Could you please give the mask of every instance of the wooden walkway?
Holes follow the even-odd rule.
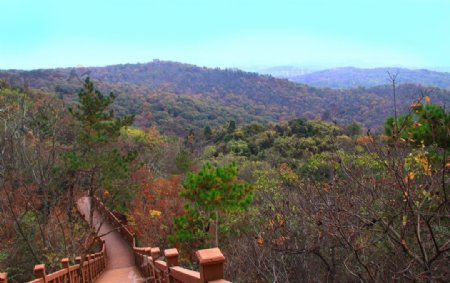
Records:
[[[179,266],[179,254],[177,248],[165,249],[162,256],[159,247],[135,247],[136,236],[110,211],[104,205],[100,200],[94,198],[95,208],[93,212],[93,224],[101,240],[102,248],[100,252],[86,255],[85,260],[80,256],[75,258],[76,264],[70,265],[69,257],[61,260],[62,268],[50,274],[46,273],[45,264],[38,264],[34,266],[35,279],[28,283],[64,282],[85,283],[101,282],[112,283],[176,282],[185,283],[232,283],[224,279],[224,266],[225,258],[219,248],[196,250],[196,256],[199,263],[199,271],[195,271]],[[77,207],[80,213],[89,221],[91,198],[83,197],[77,201]],[[7,283],[7,273],[0,273],[0,283]]]
[[[141,277],[139,272],[135,266],[133,251],[129,244],[124,240],[119,232],[115,231],[111,225],[106,221],[102,219],[101,215],[95,210],[94,212],[93,223],[97,230],[100,224],[101,226],[99,231],[99,235],[105,235],[100,238],[105,241],[107,258],[107,263],[105,272],[95,281],[98,283],[140,283],[145,282]],[[90,204],[90,201],[88,197],[84,197],[79,199],[77,204],[80,211],[87,218],[89,218]],[[89,219],[85,219],[87,220],[89,223]]]

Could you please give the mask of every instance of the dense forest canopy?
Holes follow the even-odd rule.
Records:
[[[152,63],[116,65],[104,67],[55,69],[24,71],[17,70],[0,72],[0,78],[4,78],[13,86],[21,88],[32,87],[56,93],[67,101],[73,101],[82,83],[77,77],[88,74],[100,89],[106,92],[113,91],[117,96],[116,111],[118,115],[135,115],[135,124],[144,128],[155,124],[164,131],[179,134],[187,134],[191,128],[199,132],[206,126],[218,126],[229,120],[233,120],[239,123],[258,122],[274,122],[297,118],[319,119],[345,124],[356,122],[367,128],[381,129],[386,116],[392,113],[393,108],[391,87],[387,85],[368,88],[335,89],[315,88],[268,76],[231,69],[213,69],[178,63],[154,60]],[[406,112],[411,102],[423,93],[431,97],[435,103],[443,105],[450,103],[450,91],[410,84],[405,84],[398,87],[398,108],[401,113]],[[397,80],[402,81],[402,73]],[[388,77],[386,72],[384,80]]]
[[[79,217],[74,206],[77,199],[86,195],[98,197],[135,232],[140,246],[177,247],[180,251],[180,265],[193,268],[193,250],[219,246],[227,258],[226,277],[237,282],[299,282],[299,277],[308,282],[412,282],[447,282],[450,250],[449,155],[450,114],[445,106],[449,99],[448,91],[409,84],[395,88],[397,107],[394,108],[392,88],[387,86],[341,90],[321,89],[242,71],[199,68],[191,65],[157,61],[150,64],[124,65],[106,67],[2,72],[0,87],[0,270],[8,272],[10,282],[23,282],[31,279],[34,264],[45,263],[49,271],[59,270],[61,258],[98,251],[97,233]],[[372,126],[379,131],[365,129]]]

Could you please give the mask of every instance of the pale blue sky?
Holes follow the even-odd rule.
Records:
[[[235,0],[133,0],[111,0],[107,1],[89,0],[66,1],[60,0],[0,0],[0,69],[18,68],[25,69],[76,66],[98,66],[123,63],[147,62],[156,58],[213,67],[238,67],[243,68],[286,65],[325,67],[350,66],[368,67],[397,66],[417,68],[450,67],[450,0]]]

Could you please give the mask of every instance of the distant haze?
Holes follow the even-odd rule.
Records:
[[[410,83],[449,89],[450,89],[450,73],[446,72],[440,72],[424,69],[415,69],[397,68],[393,67],[389,68],[378,68],[366,69],[351,67],[347,67],[328,69],[316,71],[313,69],[307,69],[290,66],[282,66],[278,67],[254,70],[262,74],[269,74],[275,77],[288,79],[294,82],[306,84],[316,87],[343,88],[370,87],[390,84],[389,77],[389,73],[397,75],[396,84]]]

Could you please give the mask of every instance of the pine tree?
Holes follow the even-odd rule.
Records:
[[[209,233],[211,227],[213,227],[215,247],[219,244],[219,232],[221,220],[226,218],[229,213],[246,210],[253,198],[253,187],[252,185],[237,178],[238,169],[234,163],[230,163],[222,167],[206,163],[197,174],[189,173],[183,185],[184,190],[179,194],[189,202],[185,206],[185,215],[175,219],[176,235],[171,239],[178,241],[206,240],[210,237]]]
[[[86,78],[83,88],[78,94],[79,100],[77,106],[68,109],[76,121],[77,129],[77,133],[74,148],[64,155],[65,162],[68,173],[76,177],[82,185],[83,189],[87,190],[89,196],[95,196],[100,188],[109,194],[120,194],[122,199],[128,199],[131,193],[121,185],[129,178],[130,162],[136,158],[136,152],[123,152],[118,145],[118,140],[121,134],[121,128],[126,127],[131,125],[133,121],[133,116],[127,116],[120,118],[115,117],[114,113],[110,106],[114,103],[115,96],[111,93],[106,97],[96,89],[90,79]]]

